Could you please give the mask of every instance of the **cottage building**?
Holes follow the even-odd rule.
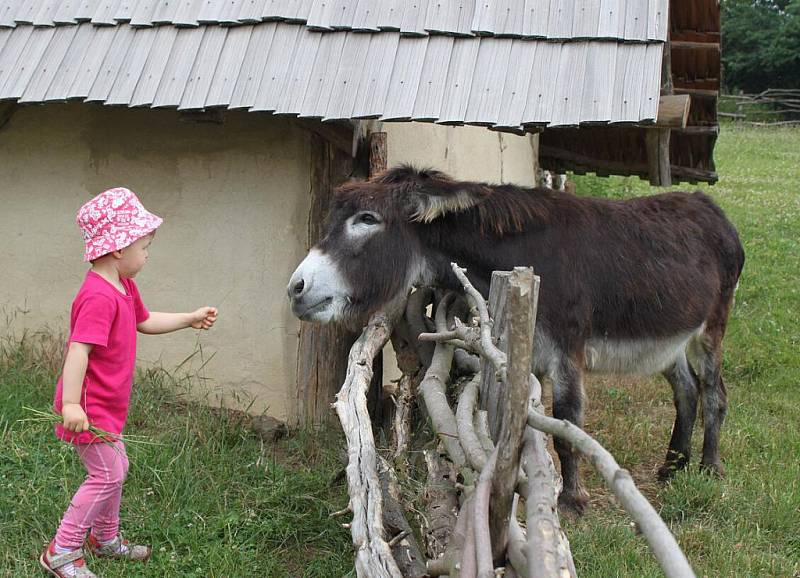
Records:
[[[147,305],[156,310],[181,310],[209,303],[220,307],[220,320],[213,332],[140,338],[140,362],[174,368],[185,359],[229,401],[282,418],[318,420],[335,388],[337,336],[302,326],[290,314],[284,292],[288,276],[316,237],[331,188],[348,177],[370,172],[370,144],[380,163],[410,162],[440,169],[462,179],[534,184],[537,168],[638,175],[655,183],[716,180],[713,162],[719,80],[719,8],[712,0],[539,0],[408,2],[397,0],[183,0],[0,0],[0,306],[6,319],[3,334],[43,328],[66,331],[70,301],[82,278],[81,241],[73,220],[77,207],[99,191],[118,185],[135,189],[149,209],[166,218],[139,283]]]

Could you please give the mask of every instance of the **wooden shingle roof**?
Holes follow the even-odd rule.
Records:
[[[701,13],[706,28],[714,28],[714,7],[676,12],[675,6],[695,4],[690,0],[609,0],[0,0],[0,99],[24,104],[74,100],[132,107],[171,107],[183,110],[229,108],[323,120],[366,119],[427,121],[448,124],[472,124],[519,132],[544,130],[546,151],[570,151],[583,146],[580,164],[561,153],[542,157],[543,165],[594,170],[596,160],[607,154],[601,139],[591,141],[563,132],[547,141],[548,130],[599,130],[652,124],[657,116],[670,38],[669,22],[681,24],[683,33]],[[670,50],[685,76],[697,68],[680,57],[686,51]],[[702,168],[713,168],[709,149],[691,157],[710,160]],[[609,171],[615,173],[620,161],[615,160]],[[704,6],[717,0],[697,0]]]
[[[0,5],[0,26],[28,25],[49,26],[87,22],[100,26],[127,23],[137,28],[168,24],[185,27],[215,24],[226,25],[253,24],[268,21],[281,21],[304,24],[311,29],[322,31],[396,31],[406,35],[442,34],[460,36],[488,36],[522,38],[573,39],[612,39],[630,41],[666,41],[667,0],[420,0],[414,1],[392,0],[127,0],[4,0]]]
[[[549,126],[650,121],[656,117],[667,0],[508,0],[501,2],[446,0],[419,2],[351,0],[0,0],[0,98],[29,103],[76,99],[118,105],[202,109],[212,107],[239,108],[327,120],[358,118],[429,121],[521,130],[527,125]]]

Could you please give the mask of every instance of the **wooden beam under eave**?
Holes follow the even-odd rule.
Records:
[[[669,151],[670,139],[670,129],[666,128],[655,128],[646,130],[647,161],[648,165],[648,176],[650,184],[654,186],[671,186],[672,182],[671,175],[671,167]]]
[[[349,350],[359,335],[340,324],[320,324],[300,322],[297,357],[296,378],[296,397],[298,422],[303,426],[316,428],[335,420],[335,414],[329,409],[346,376]],[[343,151],[324,136],[309,127],[311,171],[310,211],[308,221],[308,248],[319,242],[324,235],[323,225],[335,188],[351,177],[353,164],[350,144]],[[307,122],[311,125],[323,123]]]
[[[294,122],[301,127],[320,136],[344,153],[353,156],[353,137],[355,128],[352,123],[344,121],[332,121],[324,122],[320,120],[316,120],[300,118],[293,118]]]
[[[688,120],[691,101],[690,94],[671,94],[661,96],[659,99],[658,111],[655,125],[656,128],[686,128]]]

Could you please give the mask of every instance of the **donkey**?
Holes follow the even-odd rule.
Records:
[[[537,377],[549,377],[553,387],[553,415],[582,427],[582,379],[585,372],[650,375],[661,372],[672,387],[676,416],[664,464],[657,473],[662,480],[687,465],[699,396],[701,400],[704,434],[701,467],[721,476],[723,470],[718,450],[720,430],[727,408],[727,393],[721,374],[722,341],[744,260],[744,252],[736,230],[717,205],[704,193],[671,192],[623,201],[581,197],[549,189],[457,181],[436,170],[418,170],[404,164],[368,180],[345,183],[335,193],[322,241],[313,248],[292,275],[287,290],[294,314],[304,321],[362,323],[372,312],[402,301],[413,286],[428,285],[461,289],[449,263],[458,262],[476,288],[487,297],[492,271],[531,265],[541,280],[532,367]],[[582,514],[588,497],[579,484],[576,456],[569,444],[555,440],[564,483],[558,505],[566,513]]]

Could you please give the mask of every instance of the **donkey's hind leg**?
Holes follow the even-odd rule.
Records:
[[[697,377],[687,361],[685,353],[682,351],[674,364],[662,373],[672,387],[674,403],[676,410],[676,416],[669,445],[664,463],[658,471],[658,478],[663,481],[669,479],[676,471],[685,467],[688,463],[690,458],[692,434],[697,411],[698,391]]]
[[[691,343],[691,351],[696,359],[696,370],[701,391],[703,422],[704,420],[704,436],[701,468],[718,475],[723,475],[724,471],[719,452],[720,431],[727,412],[727,391],[721,375],[722,351],[722,343],[731,301],[719,304],[708,321],[705,332]]]
[[[553,383],[553,417],[569,421],[579,427],[583,428],[583,399],[582,376],[577,364],[567,356],[563,355],[557,364],[555,371],[550,373]],[[562,491],[558,499],[558,505],[562,514],[571,517],[576,517],[583,514],[588,502],[588,495],[581,487],[578,468],[579,454],[572,447],[570,443],[556,437],[554,441],[554,446],[559,458],[563,483]]]

